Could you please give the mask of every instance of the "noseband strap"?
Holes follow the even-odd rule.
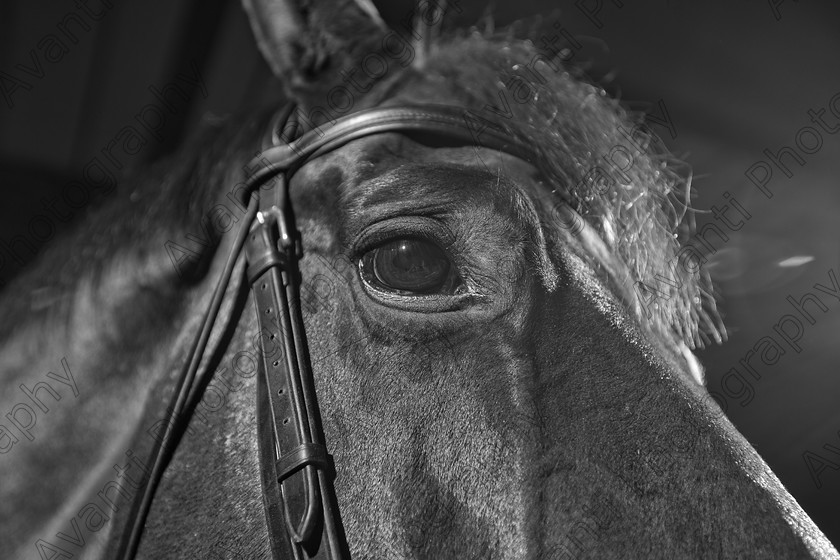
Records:
[[[233,271],[243,249],[260,329],[261,351],[257,380],[257,417],[264,504],[274,560],[337,560],[350,558],[333,485],[335,473],[324,437],[300,303],[302,243],[296,224],[289,191],[291,176],[306,163],[359,138],[387,132],[417,133],[451,144],[481,146],[514,155],[537,166],[541,159],[534,148],[504,132],[503,127],[484,118],[478,130],[476,121],[462,108],[438,105],[407,106],[367,109],[344,117],[326,126],[304,131],[295,117],[295,107],[289,104],[277,114],[262,151],[248,164],[245,194],[247,210],[195,340],[177,382],[168,410],[170,418],[153,452],[151,474],[140,499],[134,502],[116,557],[129,559],[135,556],[157,486],[213,373],[210,368],[198,371]],[[233,330],[238,322],[231,318],[224,328]]]

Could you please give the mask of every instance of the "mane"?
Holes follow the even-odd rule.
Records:
[[[717,310],[715,293],[708,272],[687,262],[680,250],[696,228],[690,206],[691,173],[687,165],[670,155],[659,138],[646,127],[643,114],[630,112],[608,96],[604,89],[587,81],[582,72],[540,52],[531,41],[502,36],[486,36],[475,32],[442,38],[420,68],[408,68],[384,87],[378,102],[398,91],[413,91],[418,96],[443,90],[460,101],[471,116],[490,118],[506,132],[535,146],[542,159],[542,168],[547,185],[559,185],[569,193],[574,209],[590,223],[628,272],[623,288],[631,293],[631,311],[645,331],[694,348],[715,339],[718,343],[727,335]],[[618,146],[632,154],[632,165],[620,175],[603,158]],[[621,180],[604,181],[603,169]],[[632,140],[620,131],[632,132]]]

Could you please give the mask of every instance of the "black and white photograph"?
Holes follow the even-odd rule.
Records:
[[[791,0],[692,2],[688,0],[180,0],[0,0],[0,560],[116,559],[413,560],[840,559],[840,4]]]

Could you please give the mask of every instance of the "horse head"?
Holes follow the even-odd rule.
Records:
[[[25,521],[40,520],[41,553],[70,545],[47,537],[64,530],[78,510],[74,543],[87,534],[86,555],[111,557],[120,547],[162,429],[161,421],[218,276],[250,207],[242,193],[253,187],[264,197],[279,180],[249,183],[254,155],[267,146],[296,142],[302,130],[317,141],[345,117],[376,108],[445,107],[464,134],[455,139],[429,130],[391,129],[358,136],[306,160],[288,176],[289,203],[301,235],[300,304],[326,443],[335,465],[335,497],[352,558],[838,558],[837,553],[705,390],[694,346],[724,337],[709,279],[679,241],[689,232],[688,179],[642,122],[563,62],[563,52],[545,53],[528,40],[490,33],[440,31],[445,5],[425,1],[406,29],[389,29],[368,2],[244,1],[261,50],[284,86],[283,120],[272,119],[279,109],[209,132],[204,145],[187,149],[178,163],[137,180],[121,200],[98,212],[75,240],[92,239],[78,257],[47,253],[67,263],[53,290],[66,295],[23,331],[6,332],[6,366],[21,369],[38,351],[25,337],[59,315],[63,321],[57,338],[89,391],[72,415],[57,406],[55,414],[86,435],[73,441],[18,449],[7,465],[32,465],[40,480],[3,493],[17,504],[40,483],[52,494],[26,506]],[[256,398],[259,361],[278,352],[283,325],[253,320],[258,301],[244,297],[245,264],[239,259],[217,315],[237,328],[213,330],[202,368],[213,371],[148,512],[139,556],[270,557],[272,520],[264,516]],[[93,532],[92,495],[105,499],[104,520]],[[56,452],[71,453],[63,466],[42,466]],[[23,306],[6,298],[6,309],[23,317]],[[14,539],[17,550],[31,550],[34,540]],[[508,138],[515,149],[503,149],[489,137]]]

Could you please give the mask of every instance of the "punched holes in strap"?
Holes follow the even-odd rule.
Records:
[[[313,465],[327,473],[331,480],[335,478],[334,468],[332,458],[327,452],[325,446],[317,443],[302,443],[285,454],[276,462],[276,467],[277,481],[281,482],[299,470],[308,465]]]

